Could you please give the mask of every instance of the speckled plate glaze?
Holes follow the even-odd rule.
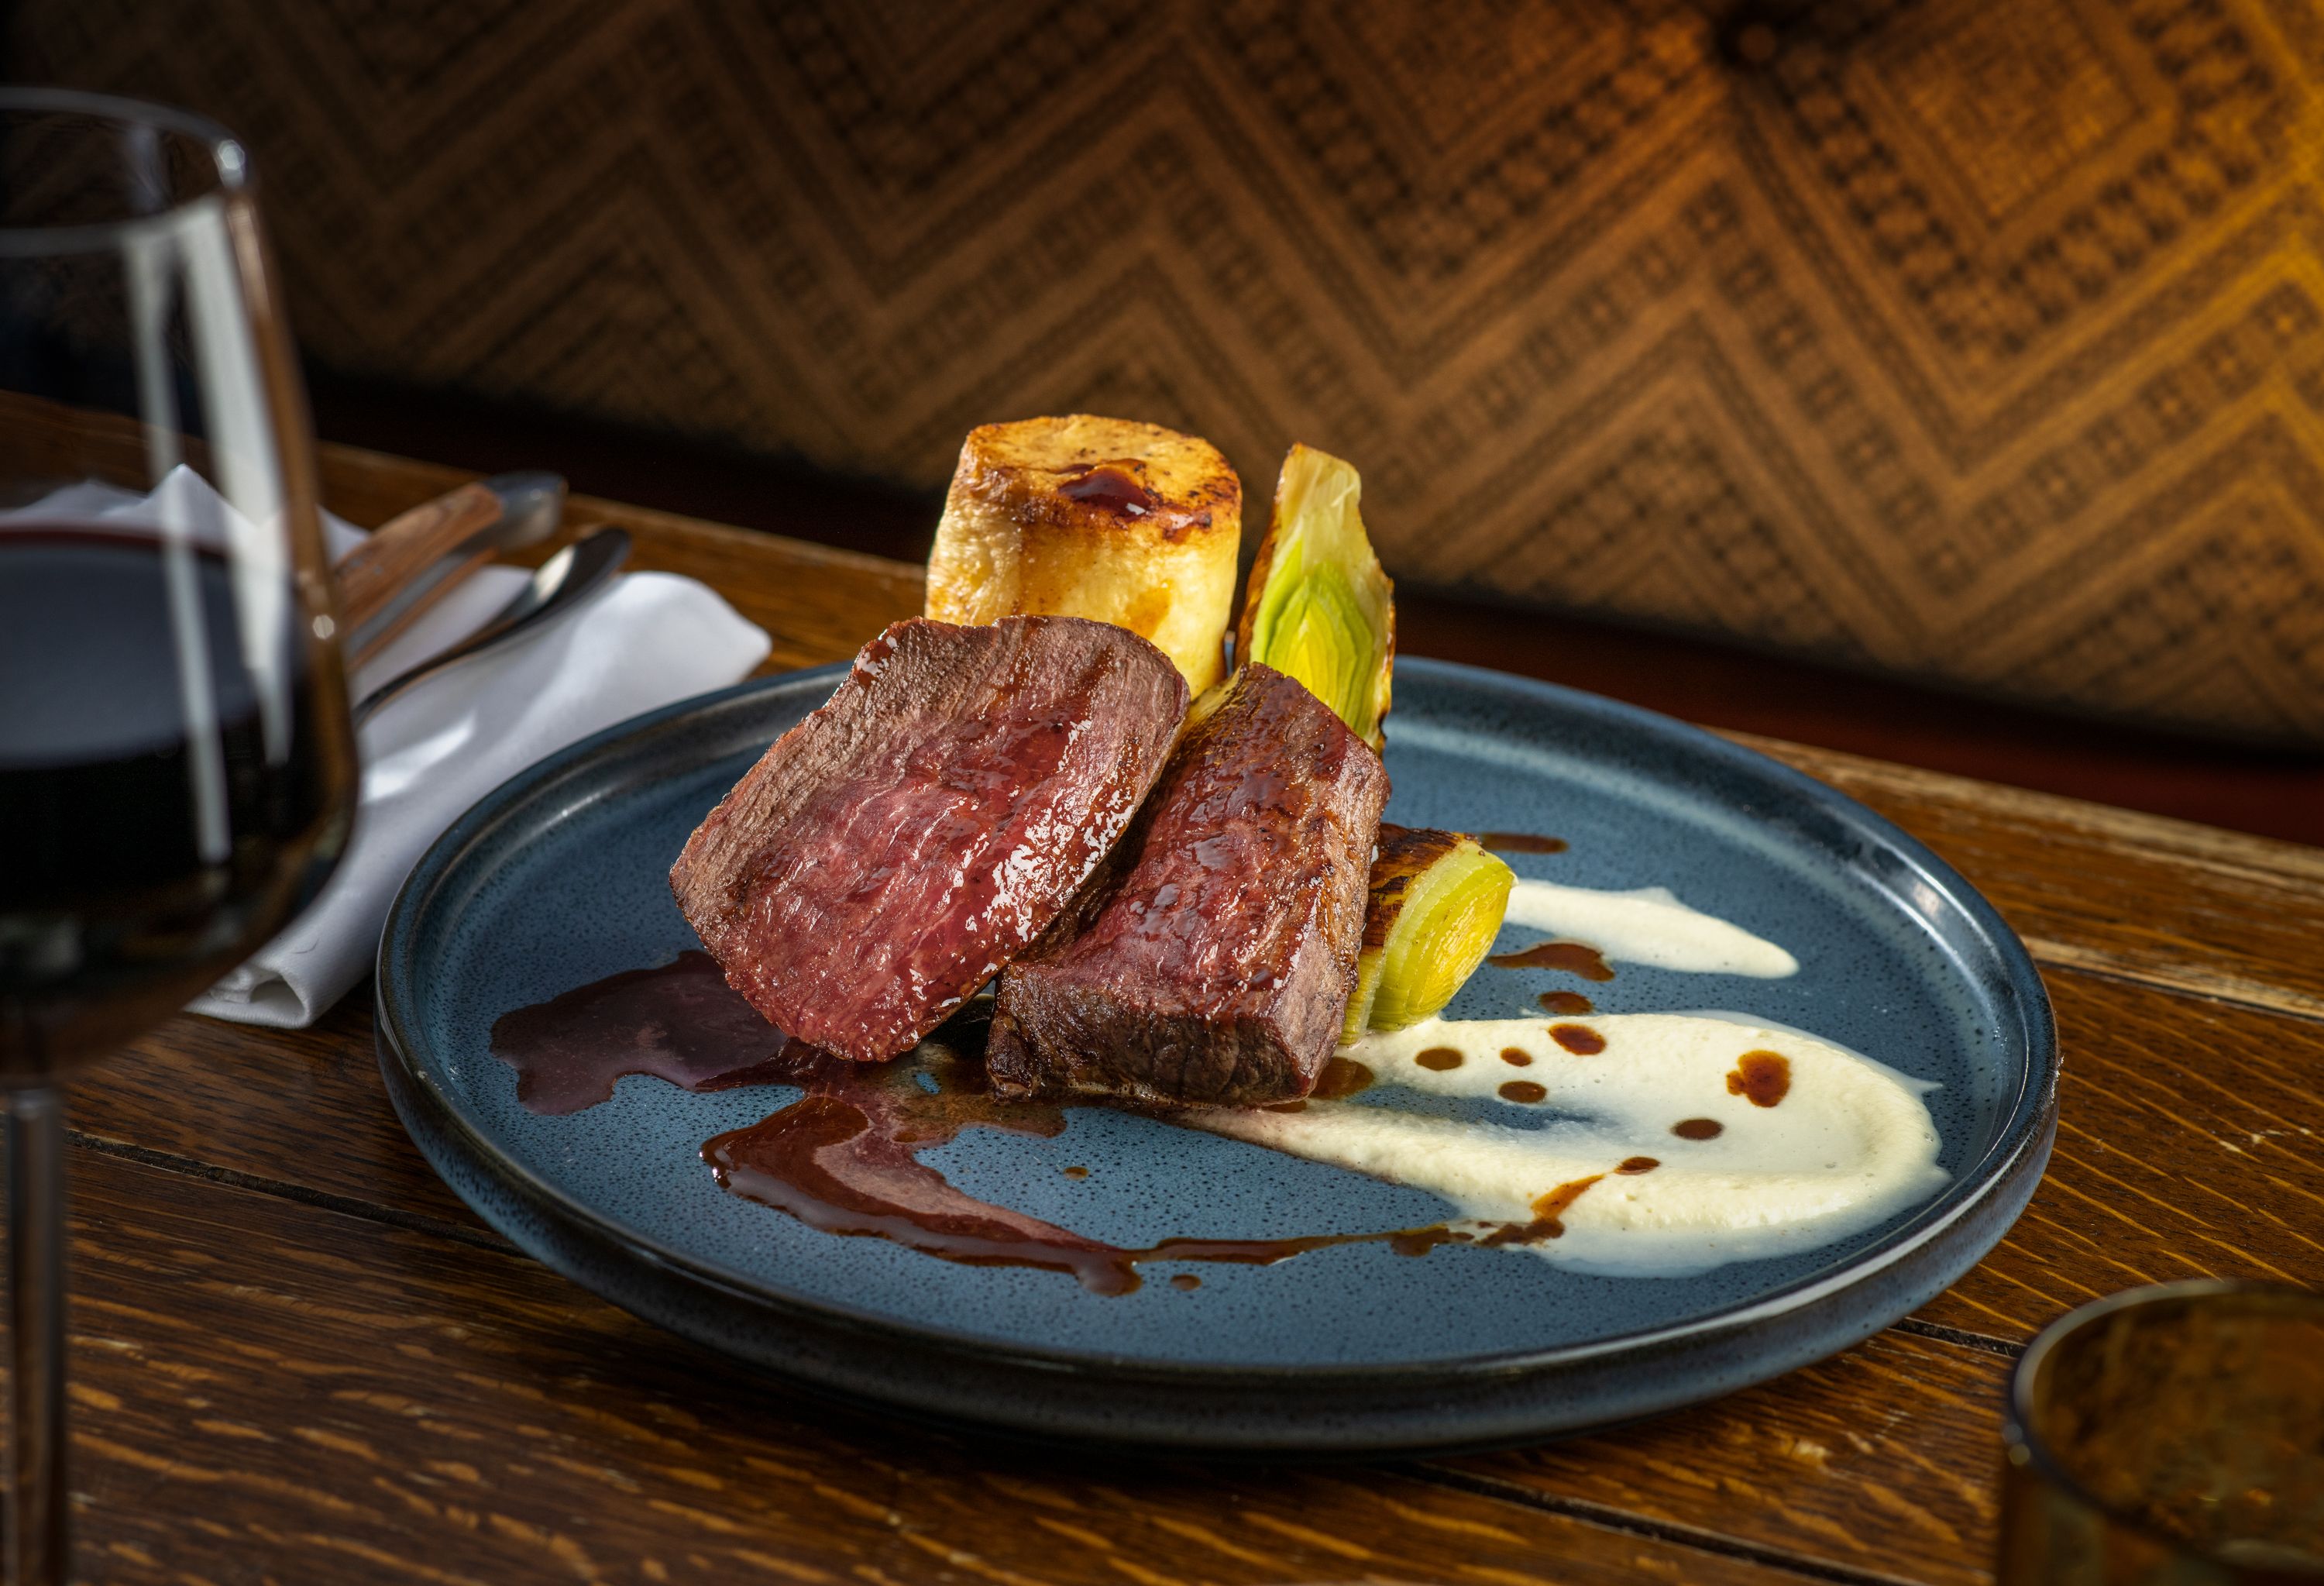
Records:
[[[1388,733],[1393,819],[1415,825],[1555,834],[1570,852],[1508,856],[1520,872],[1600,889],[1671,884],[1689,901],[1790,947],[1803,967],[1788,981],[1683,974],[1631,965],[1590,991],[1604,1012],[1728,1009],[1817,1031],[1927,1081],[1950,1184],[1933,1198],[1863,1235],[1812,1252],[1677,1278],[1589,1277],[1522,1252],[1452,1247],[1413,1259],[1376,1243],[1324,1249],[1272,1267],[1204,1266],[1199,1290],[1174,1288],[1157,1264],[1137,1294],[1102,1298],[1057,1273],[948,1264],[876,1239],[831,1237],[716,1188],[697,1148],[795,1099],[782,1085],[695,1095],[646,1076],[623,1079],[613,1101],[567,1118],[529,1113],[487,1036],[500,1014],[696,945],[669,895],[665,872],[694,824],[775,736],[828,696],[840,667],[748,684],[627,723],[527,770],[464,816],[415,867],[385,928],[377,982],[380,1061],[396,1107],[429,1162],[485,1219],[545,1263],[646,1319],[816,1387],[910,1413],[1026,1434],[1151,1448],[1362,1454],[1503,1444],[1603,1425],[1735,1390],[1847,1347],[1920,1306],[1973,1264],[2015,1219],[2042,1174],[2054,1128],[2056,1060],[2051,1010],[2029,955],[1989,905],[1926,848],[1855,802],[1765,758],[1672,720],[1591,696],[1476,669],[1404,659]],[[1433,1195],[1128,1115],[1083,1109],[1050,1140],[974,1129],[923,1158],[972,1193],[1125,1246],[1176,1235],[1252,1238],[1414,1226],[1443,1215]],[[1449,1012],[1457,1018],[1533,1014],[1536,992],[1574,982],[1552,973],[1481,969]]]

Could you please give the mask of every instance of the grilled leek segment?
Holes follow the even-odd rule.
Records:
[[[1381,824],[1374,859],[1358,984],[1350,1004],[1342,1039],[1351,1042],[1368,1030],[1397,1030],[1434,1015],[1448,1003],[1489,952],[1499,929],[1515,878],[1509,867],[1468,834]]]
[[[1235,664],[1257,661],[1286,673],[1307,687],[1376,751],[1383,746],[1381,721],[1389,709],[1394,645],[1393,586],[1371,549],[1358,509],[1361,484],[1357,470],[1341,458],[1296,444],[1286,456],[1278,482],[1270,525],[1250,575],[1237,634]]]

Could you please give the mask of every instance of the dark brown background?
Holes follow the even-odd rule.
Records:
[[[333,382],[466,392],[895,484],[899,515],[919,512],[971,422],[1075,407],[1153,417],[1216,438],[1260,499],[1294,437],[1356,459],[1383,556],[1401,580],[2195,733],[2324,745],[2324,11],[2315,0],[1863,0],[1774,7],[1228,0],[1190,5],[683,0],[27,0],[14,27],[16,74],[128,90],[214,112],[257,151],[303,337]]]

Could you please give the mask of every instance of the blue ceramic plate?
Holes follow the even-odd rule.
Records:
[[[1936,1196],[1865,1234],[1805,1254],[1733,1264],[1689,1278],[1591,1277],[1522,1253],[1449,1247],[1416,1260],[1373,1243],[1327,1248],[1271,1267],[1205,1266],[1193,1292],[1156,1279],[1130,1296],[1098,1296],[1056,1272],[949,1264],[877,1239],[834,1237],[719,1190],[697,1154],[707,1137],[752,1123],[799,1094],[777,1084],[698,1095],[645,1076],[622,1079],[613,1101],[568,1117],[534,1116],[487,1040],[499,1016],[613,973],[667,963],[697,943],[672,904],[665,872],[694,825],[774,737],[828,696],[841,667],[748,684],[624,724],[526,771],[463,816],[414,869],[388,921],[378,967],[378,1034],[384,1078],[410,1134],[440,1174],[488,1221],[553,1268],[652,1322],[820,1388],[913,1413],[1032,1434],[1149,1447],[1361,1453],[1500,1444],[1600,1425],[1735,1390],[1849,1346],[1921,1305],[1977,1261],[2017,1216],[2042,1173],[2055,1124],[2052,1017],[2034,964],[1991,907],[1921,844],[1834,790],[1679,722],[1589,696],[1480,670],[1406,659],[1388,732],[1393,818],[1407,825],[1554,833],[1568,853],[1508,856],[1520,872],[1597,889],[1671,884],[1691,903],[1788,946],[1803,967],[1785,981],[1682,974],[1631,965],[1590,991],[1604,1013],[1722,1008],[1814,1030],[1926,1081],[1950,1183]],[[1257,1238],[1424,1225],[1444,1213],[1432,1195],[1130,1115],[1084,1108],[1055,1139],[972,1130],[923,1158],[971,1193],[1127,1247],[1176,1236]],[[1575,983],[1549,973],[1483,970],[1448,1011],[1457,1018],[1532,1014],[1536,991]]]

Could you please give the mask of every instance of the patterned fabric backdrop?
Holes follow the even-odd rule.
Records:
[[[1849,0],[1747,15],[1680,5],[1379,0],[22,0],[14,24],[17,74],[183,102],[226,120],[258,152],[304,338],[330,364],[551,403],[930,485],[974,421],[1082,408],[1155,420],[1212,437],[1262,503],[1295,437],[1357,460],[1382,555],[1399,577],[1685,629],[2043,701],[2255,736],[2324,742],[2324,0]]]

